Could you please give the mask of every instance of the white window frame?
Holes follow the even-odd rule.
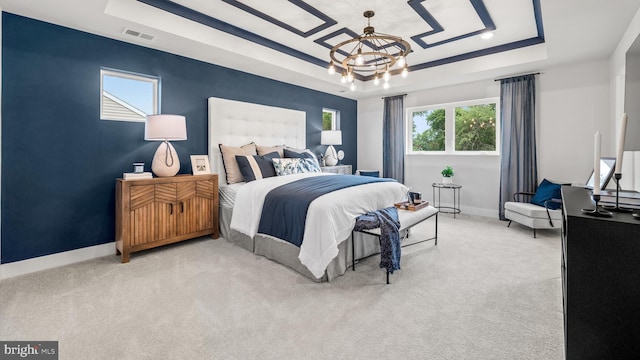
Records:
[[[110,76],[123,78],[138,81],[147,82],[152,84],[153,98],[153,114],[160,114],[160,79],[157,77],[112,69],[102,68],[100,70],[100,119],[103,120],[124,121],[135,122],[144,122],[144,119],[140,120],[136,120],[128,118],[120,118],[111,114],[104,114],[103,97],[103,81],[105,76]]]
[[[322,110],[323,116],[324,118],[324,113],[331,113],[332,117],[332,122],[331,120],[332,125],[330,130],[340,130],[340,111],[332,109],[327,108],[323,108]]]
[[[500,155],[500,136],[501,132],[500,125],[501,122],[499,117],[500,101],[499,97],[487,98],[439,104],[407,108],[405,115],[405,154],[410,155]],[[455,108],[467,106],[496,103],[496,151],[459,151],[455,150]],[[443,109],[445,109],[445,151],[413,151],[413,118],[412,114],[416,112]]]

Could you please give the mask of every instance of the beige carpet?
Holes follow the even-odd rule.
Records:
[[[539,231],[535,240],[530,230],[515,224],[510,228],[498,220],[462,215],[456,217],[440,214],[439,243],[435,248],[432,241],[403,249],[401,269],[391,276],[391,285],[385,285],[384,271],[378,268],[379,257],[375,256],[362,261],[355,272],[350,271],[332,282],[318,284],[285,267],[230,244],[224,240],[198,239],[133,255],[130,264],[119,264],[119,258],[112,256],[10,279],[0,282],[0,340],[59,340],[60,359],[514,359],[562,359],[564,354],[560,267],[560,234],[553,230]],[[413,229],[411,240],[432,234],[433,221],[428,221]]]

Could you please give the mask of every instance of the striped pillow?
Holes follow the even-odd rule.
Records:
[[[248,182],[269,177],[274,177],[276,174],[273,164],[272,159],[276,158],[280,158],[278,152],[273,152],[262,156],[256,155],[236,155],[236,160],[245,182]]]

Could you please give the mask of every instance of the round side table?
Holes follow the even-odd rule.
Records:
[[[460,191],[463,186],[456,184],[432,183],[432,193],[434,204],[433,206],[443,213],[449,213],[453,214],[455,219],[456,214],[461,213],[460,200]],[[441,189],[451,189],[453,192],[453,206],[441,206]],[[437,203],[436,200],[436,188],[437,190]],[[441,209],[445,209],[444,211]]]

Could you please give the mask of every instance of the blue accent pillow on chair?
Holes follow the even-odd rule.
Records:
[[[551,182],[546,179],[542,180],[530,202],[537,205],[544,207],[547,200],[554,199],[561,199],[561,184],[556,184]],[[548,202],[547,207],[553,210],[561,208],[561,203],[555,202]]]

